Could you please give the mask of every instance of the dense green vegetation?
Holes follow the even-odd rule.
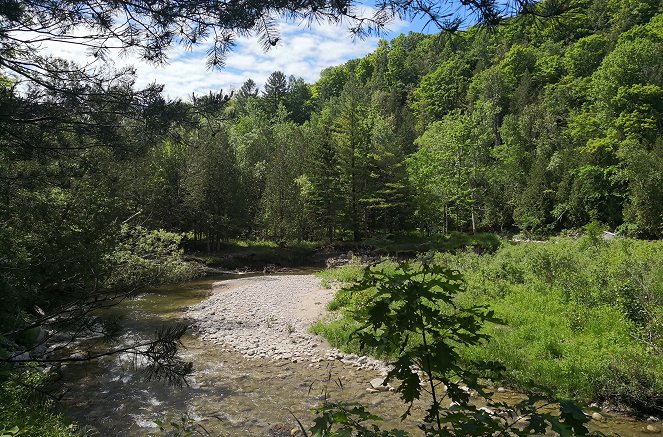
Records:
[[[9,437],[14,435],[29,436],[68,437],[78,435],[78,426],[68,423],[62,414],[54,410],[54,401],[48,397],[46,380],[47,376],[34,369],[31,369],[22,373],[15,373],[0,385],[0,396],[3,400],[0,404],[0,424],[4,424],[0,431],[0,435]]]
[[[183,258],[183,246],[206,264],[224,263],[219,253],[236,239],[269,241],[261,249],[251,248],[254,258],[269,260],[282,255],[281,247],[297,242],[285,255],[296,262],[315,244],[335,242],[409,256],[421,251],[475,247],[475,251],[436,255],[435,262],[463,270],[469,287],[459,298],[491,304],[507,324],[491,327],[495,340],[487,347],[462,349],[466,360],[500,357],[511,370],[509,381],[518,387],[530,379],[579,398],[612,401],[650,410],[661,392],[661,245],[626,239],[603,245],[600,235],[602,225],[627,237],[657,239],[663,235],[663,15],[659,0],[579,0],[569,2],[523,1],[523,16],[491,10],[496,2],[484,2],[482,24],[504,24],[498,27],[472,26],[461,32],[432,35],[413,33],[384,42],[370,55],[324,71],[315,84],[275,71],[260,91],[250,78],[232,97],[220,91],[185,102],[165,100],[158,85],[135,91],[132,71],[93,70],[39,55],[35,42],[13,37],[3,27],[0,39],[0,362],[18,372],[2,372],[0,390],[9,400],[1,418],[11,428],[21,405],[29,401],[15,381],[42,382],[19,362],[41,360],[38,351],[51,333],[105,331],[91,315],[148,286],[192,278],[198,270]],[[104,58],[107,35],[128,38],[120,44],[138,49],[146,59],[159,60],[175,41],[189,46],[221,26],[209,63],[218,66],[234,35],[256,28],[268,46],[276,43],[264,18],[275,12],[267,2],[256,2],[255,16],[247,17],[245,8],[206,12],[187,2],[173,2],[167,11],[145,7],[132,16],[133,1],[98,2],[101,13],[84,1],[39,1],[9,2],[0,11],[1,21],[16,30],[44,29],[44,40],[66,38],[80,24],[99,31],[89,43],[95,57]],[[504,247],[492,257],[478,255],[498,247],[489,232],[547,235],[581,227],[592,222],[594,239]],[[335,18],[349,14],[344,2],[285,2],[274,9]],[[170,354],[153,371],[177,379],[188,368],[174,357],[180,329],[153,340]],[[66,432],[57,413],[22,420],[27,435],[55,435]],[[346,317],[322,329],[336,342],[345,342],[354,322]],[[361,305],[366,294],[339,297],[334,305],[343,310]],[[572,5],[555,19],[542,19],[559,3]],[[352,268],[340,271],[350,279],[358,273]],[[120,30],[115,19],[130,15]],[[200,22],[211,14],[221,23]]]
[[[382,384],[394,383],[396,391],[407,407],[401,418],[413,415],[412,408],[416,400],[423,401],[428,407],[419,419],[419,432],[427,437],[442,436],[526,436],[551,431],[560,436],[603,436],[600,432],[593,433],[585,426],[590,420],[573,401],[560,400],[555,415],[543,408],[539,402],[546,398],[531,394],[525,399],[508,405],[492,398],[493,393],[486,389],[486,383],[500,378],[503,367],[498,361],[461,357],[459,352],[462,348],[483,346],[490,337],[484,328],[486,322],[500,322],[488,305],[472,303],[459,305],[456,298],[465,286],[459,271],[433,264],[431,256],[420,259],[417,263],[405,262],[367,267],[360,278],[345,291],[352,296],[367,295],[371,298],[352,308],[358,325],[352,337],[363,347],[390,358],[391,367]],[[329,402],[326,398],[315,410],[319,413],[310,432],[314,436],[330,436],[400,437],[410,435],[402,430],[383,431],[373,422],[380,419],[370,414],[364,406],[349,402]],[[471,395],[477,395],[486,405],[479,407]]]
[[[416,230],[422,235],[454,231],[513,231],[535,236],[578,227],[595,220],[629,236],[660,237],[663,214],[663,167],[661,145],[661,78],[663,27],[658,1],[624,1],[586,0],[578,12],[557,20],[518,19],[491,32],[475,28],[452,35],[409,34],[381,44],[373,54],[324,71],[319,81],[310,85],[276,71],[260,93],[250,79],[221,111],[210,115],[196,129],[183,129],[181,138],[155,146],[145,162],[144,207],[156,225],[191,232],[194,240],[212,249],[231,236],[278,240],[357,240]]]
[[[663,247],[661,243],[622,239],[607,242],[590,236],[579,239],[557,238],[545,243],[505,244],[493,255],[479,255],[470,251],[429,255],[432,262],[445,268],[458,269],[464,276],[466,287],[454,300],[461,307],[480,304],[489,305],[503,324],[489,324],[487,328],[492,340],[478,347],[462,347],[459,353],[468,361],[498,360],[506,366],[505,382],[516,388],[525,389],[532,383],[552,389],[560,396],[570,396],[587,401],[607,402],[629,406],[641,411],[658,411],[663,390],[663,265]],[[313,330],[324,335],[334,346],[357,352],[360,346],[357,338],[350,341],[352,332],[364,322],[362,309],[372,302],[375,289],[358,292],[340,290],[328,308],[341,313],[315,325]],[[362,277],[364,269],[357,264],[320,273],[327,283],[337,280],[342,284],[350,284]],[[386,272],[396,268],[396,263],[388,261],[381,265]]]

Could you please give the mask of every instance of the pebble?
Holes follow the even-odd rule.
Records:
[[[489,415],[494,416],[495,414],[495,412],[491,409],[485,406],[484,406],[480,408],[479,407],[479,411],[482,411],[488,414]]]
[[[185,316],[193,322],[193,328],[204,339],[240,353],[248,358],[261,359],[280,359],[298,363],[314,363],[339,360],[343,363],[361,370],[376,370],[385,375],[388,371],[384,362],[369,357],[343,353],[320,342],[320,338],[308,331],[316,312],[319,317],[324,313],[324,305],[332,299],[334,291],[321,288],[319,279],[313,275],[280,275],[276,276],[261,276],[241,279],[234,283],[226,281],[215,284],[214,293],[206,300],[189,308]],[[305,302],[320,304],[308,308],[308,314],[304,314]]]
[[[656,434],[660,433],[660,429],[657,427],[651,424],[650,424],[643,428],[643,430],[646,432],[652,434]]]

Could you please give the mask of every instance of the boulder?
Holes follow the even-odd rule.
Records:
[[[657,426],[650,424],[645,427],[644,427],[643,431],[650,434],[658,434],[660,433],[660,429]]]
[[[390,388],[388,384],[384,384],[385,380],[386,379],[378,377],[371,380],[370,383],[371,387],[375,390],[382,391],[388,391],[389,389]]]
[[[600,421],[602,421],[601,422],[605,420],[605,417],[599,413],[597,412],[593,412],[591,416],[593,420]]]

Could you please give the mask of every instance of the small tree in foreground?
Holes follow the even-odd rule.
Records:
[[[355,316],[364,324],[354,333],[363,347],[370,347],[379,354],[393,357],[391,370],[384,381],[385,386],[390,381],[397,383],[396,390],[407,405],[403,418],[411,414],[414,401],[422,398],[431,402],[420,426],[426,436],[521,436],[552,431],[562,436],[603,435],[589,432],[585,425],[589,420],[578,406],[567,400],[556,402],[535,394],[514,405],[492,400],[484,382],[498,379],[504,368],[497,362],[462,362],[458,352],[459,347],[481,344],[489,339],[482,329],[485,322],[499,322],[486,306],[458,307],[455,297],[465,286],[459,272],[422,262],[416,264],[402,263],[393,271],[382,270],[378,267],[368,267],[362,279],[348,290],[355,292],[374,290],[373,299]],[[310,431],[313,436],[403,436],[408,434],[402,430],[383,431],[372,422],[380,419],[356,403],[326,403],[315,410],[318,415]],[[470,401],[473,391],[481,397],[485,406],[481,408]],[[552,405],[559,405],[559,414],[542,412],[543,407],[548,410]]]

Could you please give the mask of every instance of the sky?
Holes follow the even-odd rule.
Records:
[[[311,84],[318,79],[322,70],[368,54],[377,48],[379,40],[383,38],[389,40],[410,30],[422,31],[422,24],[395,20],[389,24],[386,34],[362,39],[354,38],[344,24],[318,23],[313,24],[279,21],[281,39],[277,45],[265,53],[257,36],[239,38],[233,50],[229,53],[224,68],[211,70],[206,65],[209,44],[201,44],[188,51],[182,46],[174,46],[168,52],[169,62],[164,65],[154,65],[140,60],[134,56],[110,52],[109,57],[115,67],[132,66],[136,69],[136,87],[140,88],[152,83],[163,84],[165,97],[189,99],[193,92],[197,95],[207,94],[210,90],[227,92],[240,87],[245,80],[252,78],[261,90],[268,76],[278,69],[286,74],[301,77]],[[76,45],[61,43],[47,43],[41,49],[43,53],[53,55],[85,65],[90,63],[90,56],[84,49]]]

